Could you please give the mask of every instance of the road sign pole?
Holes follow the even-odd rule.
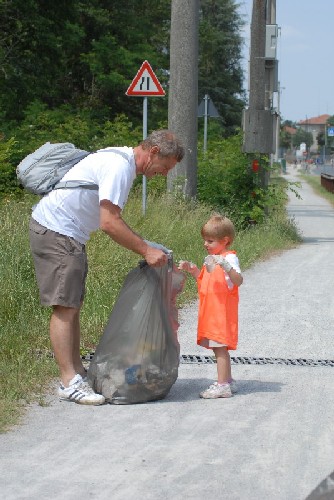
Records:
[[[208,115],[208,106],[209,96],[206,94],[204,98],[204,138],[203,147],[204,153],[206,152],[207,148],[207,133]]]
[[[147,109],[148,105],[147,96],[165,96],[165,92],[162,87],[152,68],[147,60],[145,60],[128,88],[126,92],[126,96],[136,96],[143,97],[143,140],[147,139]],[[146,201],[147,181],[146,176],[143,176],[142,187],[142,206],[143,216],[146,212]]]
[[[143,99],[143,139],[144,141],[147,137],[147,115],[148,103],[146,95]],[[144,216],[146,213],[146,209],[147,189],[147,180],[145,175],[143,175],[142,188],[142,211]]]

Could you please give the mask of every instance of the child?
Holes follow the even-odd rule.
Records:
[[[207,389],[200,393],[200,397],[207,399],[231,397],[236,388],[231,375],[231,365],[228,350],[237,348],[238,334],[238,288],[243,281],[236,252],[228,250],[234,239],[235,233],[233,224],[228,218],[215,213],[203,226],[201,232],[208,255],[201,270],[193,263],[186,261],[179,262],[179,269],[189,272],[197,281],[199,296],[199,310],[198,321],[197,344],[214,351],[217,363],[218,380]]]

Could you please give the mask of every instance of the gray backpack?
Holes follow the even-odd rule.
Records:
[[[34,194],[44,195],[54,189],[84,187],[90,189],[98,189],[98,185],[81,181],[75,181],[59,182],[69,169],[91,153],[77,148],[72,143],[57,143],[53,144],[47,142],[35,151],[24,158],[17,167],[16,172],[19,183],[28,191]]]

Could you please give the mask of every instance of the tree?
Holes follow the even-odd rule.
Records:
[[[11,2],[0,0],[0,28],[1,32],[0,41],[0,105],[4,118],[17,120],[23,118],[23,112],[29,102],[39,99],[51,106],[74,97],[76,88],[76,84],[73,78],[77,57],[85,34],[77,21],[79,17],[76,1],[61,0],[54,2],[50,0],[43,1],[37,0],[16,0]]]
[[[89,67],[85,80],[90,96],[95,103],[110,108],[112,117],[125,111],[132,118],[138,118],[142,116],[142,99],[125,97],[125,91],[135,76],[143,60],[147,59],[154,69],[161,83],[166,87],[168,79],[166,71],[169,64],[169,59],[167,50],[170,21],[170,1],[156,1],[153,9],[150,0],[141,0],[139,10],[137,1],[117,2],[113,0],[98,0],[94,2],[90,0],[88,4],[96,3],[92,17],[94,31],[89,49],[80,57]],[[154,109],[158,105],[160,119],[167,119],[167,112],[162,112],[162,99],[154,101]],[[97,18],[96,13],[102,6],[104,15]],[[92,12],[91,6],[88,12]]]
[[[2,131],[9,127],[13,129],[24,120],[28,109],[34,103],[45,105],[51,110],[66,106],[70,114],[86,109],[95,120],[112,120],[121,113],[125,113],[136,126],[142,121],[142,99],[126,97],[125,92],[144,59],[148,60],[168,93],[171,0],[144,0],[129,0],[125,2],[110,0],[0,0],[0,120]],[[200,0],[200,40],[199,81],[200,95],[209,94],[221,115],[225,133],[231,133],[241,122],[241,111],[244,105],[243,78],[240,62],[242,41],[239,33],[242,21],[238,14],[236,0]],[[167,98],[150,99],[149,106],[150,128],[167,124]]]
[[[291,133],[290,133],[283,127],[281,127],[280,134],[280,146],[286,149],[291,149],[292,147],[293,142],[292,137],[293,137]]]
[[[300,128],[298,128],[296,133],[292,138],[292,140],[293,146],[299,148],[299,147],[301,143],[305,143],[308,149],[310,148],[313,143],[313,136],[311,132],[308,132]]]
[[[330,147],[332,151],[333,147],[333,137],[325,137],[325,133],[319,133],[321,144],[318,139],[318,144],[323,146],[325,145]],[[328,127],[334,127],[334,115],[333,115],[328,118],[326,126],[326,132],[327,134]]]
[[[325,145],[326,143],[325,135],[324,132],[319,132],[316,138],[318,145],[318,146],[322,146],[321,147]]]
[[[242,110],[245,105],[245,93],[243,87],[243,72],[241,66],[241,58],[242,42],[240,30],[244,23],[237,10],[238,5],[232,0],[200,0],[200,27],[199,50],[199,97],[203,98],[205,94],[209,95],[220,114],[225,133],[230,134],[236,127],[240,127]]]
[[[285,120],[282,122],[282,126],[286,126],[294,128],[296,128],[296,122],[289,120]]]
[[[290,120],[284,120],[281,125],[280,130],[280,146],[288,150],[293,148],[293,137],[297,131],[297,127],[296,123]]]
[[[141,0],[139,10],[137,1],[117,2],[110,0],[60,0],[56,3],[52,0],[0,0],[0,109],[5,120],[22,120],[26,107],[33,101],[40,101],[52,108],[68,103],[75,107],[83,107],[90,108],[104,117],[113,117],[125,110],[131,116],[138,117],[141,112],[140,99],[131,99],[131,105],[125,94],[126,89],[135,75],[144,59],[149,59],[153,67],[161,68],[159,76],[166,84],[167,78],[168,57],[166,50],[169,30],[170,4],[162,0],[155,2],[154,9],[148,0]]]

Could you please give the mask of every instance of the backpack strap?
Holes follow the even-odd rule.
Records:
[[[99,186],[96,184],[94,184],[87,182],[73,180],[69,180],[69,181],[60,182],[56,184],[53,190],[71,188],[83,188],[93,190],[98,190]]]
[[[90,183],[87,181],[70,180],[61,182],[59,182],[54,186],[53,190],[57,189],[76,188],[83,188],[93,190],[98,190],[99,188],[100,187],[96,184]],[[121,155],[124,159],[128,161],[129,159],[127,154],[116,149],[112,148],[111,148],[106,151],[103,152],[110,152],[115,153]],[[84,155],[86,156],[80,158],[74,163],[71,165],[73,166],[81,161],[84,157],[88,156],[89,155]],[[97,153],[95,152],[93,153],[88,153],[91,154]]]

